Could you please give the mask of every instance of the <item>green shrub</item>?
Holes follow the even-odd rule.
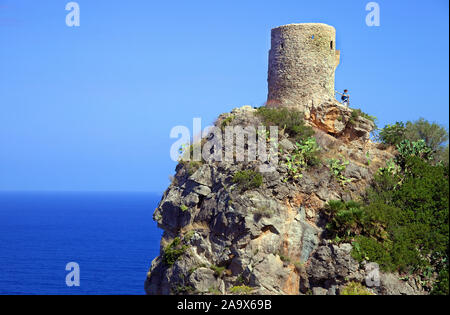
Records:
[[[226,127],[230,125],[231,123],[235,118],[235,116],[233,115],[231,115],[229,116],[224,119],[223,120],[221,124],[221,128],[223,132],[224,131]]]
[[[220,277],[221,277],[226,268],[224,267],[219,267],[215,265],[211,265],[210,268],[210,269],[214,271],[215,276]]]
[[[402,215],[400,221],[412,224],[411,229],[416,229],[420,226],[420,230],[416,231],[416,235],[420,240],[421,250],[425,249],[429,251],[444,252],[448,250],[449,214],[449,194],[448,167],[438,165],[434,166],[417,157],[409,157],[405,162],[405,168],[407,172],[404,177],[400,186],[392,192],[394,205],[402,209]]]
[[[385,144],[397,146],[402,141],[405,139],[405,134],[406,128],[403,122],[396,122],[395,124],[391,125],[389,124],[380,130],[378,136],[378,140]]]
[[[180,206],[181,211],[185,212],[185,210],[186,212],[189,208],[185,205],[184,204]]]
[[[345,158],[339,159],[337,159],[333,158],[328,160],[328,165],[330,170],[332,174],[343,187],[347,183],[351,182],[351,179],[346,178],[344,175],[346,168],[349,163],[349,161],[344,159]]]
[[[233,183],[238,184],[239,188],[243,191],[257,188],[261,186],[263,181],[263,179],[262,175],[258,172],[251,170],[242,170],[244,171],[239,171],[234,174],[233,179]]]
[[[433,294],[448,294],[448,261],[449,239],[449,183],[448,178],[449,170],[448,166],[440,165],[433,165],[419,149],[412,147],[402,153],[402,163],[389,166],[377,173],[363,203],[336,201],[329,201],[324,212],[328,221],[327,229],[331,236],[339,240],[352,241],[353,246],[352,255],[358,261],[366,260],[377,262],[382,270],[414,273],[420,273],[423,278],[431,280],[434,273],[440,274],[434,285]]]
[[[245,283],[245,279],[241,273],[237,278],[236,281],[237,284],[241,285]]]
[[[176,295],[180,295],[193,294],[196,292],[196,289],[191,286],[179,285],[172,289],[172,293]]]
[[[291,259],[287,256],[284,255],[280,253],[277,255],[279,256],[281,261],[286,263],[290,263],[291,261]]]
[[[390,159],[386,162],[386,166],[381,168],[378,170],[376,175],[382,175],[385,173],[391,176],[392,175],[398,174],[401,170],[400,166],[395,163],[394,159]]]
[[[448,132],[446,128],[435,123],[431,123],[422,118],[414,122],[408,121],[406,124],[402,122],[397,122],[392,125],[387,125],[379,131],[378,138],[382,143],[395,146],[399,145],[402,141],[407,140],[410,142],[418,142],[419,140],[423,140],[426,146],[430,148],[434,153],[443,150],[443,144],[448,141],[449,137]]]
[[[364,206],[362,215],[361,220],[361,234],[365,235],[369,235],[373,238],[380,241],[388,240],[390,236],[387,229],[389,223],[398,220],[401,211],[399,208],[377,201]]]
[[[447,264],[439,273],[438,278],[431,292],[432,295],[449,295],[449,269],[448,262],[447,260]]]
[[[218,288],[214,288],[212,287],[208,289],[208,293],[212,295],[222,295],[222,293]]]
[[[188,176],[190,176],[194,174],[203,164],[203,162],[199,161],[186,161],[188,162],[183,162],[183,163],[186,168],[186,169]]]
[[[320,149],[316,142],[316,140],[313,136],[303,141],[297,142],[294,151],[286,156],[283,163],[287,168],[287,177],[283,180],[286,182],[289,180],[295,180],[302,177],[302,172],[309,166],[314,166],[320,163],[319,155]]]
[[[350,121],[351,124],[355,124],[357,119],[360,117],[366,118],[367,119],[373,122],[375,125],[376,127],[376,122],[377,118],[374,116],[369,115],[361,110],[362,109],[353,109],[351,114]]]
[[[367,166],[371,166],[370,165],[372,161],[371,156],[370,158],[370,153],[367,151],[365,155],[366,157]]]
[[[440,163],[443,165],[448,166],[449,164],[449,146],[448,144],[444,147],[439,147],[435,154],[434,153],[435,158],[434,162],[436,163]]]
[[[360,283],[356,282],[350,282],[340,291],[340,295],[375,295],[371,292],[365,287]]]
[[[397,146],[398,154],[397,158],[397,162],[400,166],[404,166],[404,161],[409,157],[413,156],[428,160],[431,160],[433,157],[431,148],[427,146],[424,140],[421,139],[412,143],[410,140],[404,140],[400,142]]]
[[[388,204],[391,204],[392,200],[392,192],[401,182],[402,178],[401,169],[394,161],[390,160],[387,166],[379,169],[375,175],[370,187],[368,187],[367,192],[367,199],[371,201],[375,201],[374,200]]]
[[[436,272],[445,274],[447,267],[449,240],[449,194],[448,167],[430,164],[428,160],[412,155],[405,155],[402,168],[398,174],[386,173],[376,175],[371,189],[368,194],[368,205],[364,207],[362,235],[356,241],[358,245],[354,250],[355,258],[361,260],[368,256],[370,260],[378,262],[384,269],[408,272],[417,272],[431,268]],[[447,289],[447,280],[443,279],[436,284],[438,288],[436,292]]]
[[[333,238],[337,238],[347,240],[350,237],[358,234],[361,229],[361,223],[363,212],[361,205],[359,203],[352,201],[347,202],[339,201],[329,201],[325,207],[325,213],[328,218],[328,222],[326,226],[327,230]]]
[[[171,266],[184,254],[188,247],[187,245],[184,245],[179,237],[177,237],[164,249],[162,257],[163,260],[166,265]]]
[[[190,230],[184,235],[183,239],[185,242],[189,242],[195,234],[197,232],[194,230]]]
[[[360,261],[366,260],[367,261],[377,262],[382,270],[389,271],[395,270],[395,267],[392,262],[392,258],[389,251],[392,249],[388,246],[388,243],[384,244],[372,238],[364,236],[357,236],[352,244],[353,245],[352,256],[355,260]]]
[[[317,143],[315,138],[314,137],[310,137],[306,139],[296,143],[296,149],[293,151],[298,154],[302,156],[302,157],[305,161],[307,165],[312,166],[318,165],[320,162],[319,154],[320,150],[320,148]]]
[[[433,151],[437,151],[439,147],[443,144],[449,140],[449,136],[448,132],[445,127],[441,126],[436,123],[431,123],[427,121],[423,118],[421,118],[416,121],[412,122],[407,122],[405,130],[405,139],[409,140],[412,142],[422,140],[424,140],[426,145]]]
[[[234,286],[230,289],[230,293],[240,295],[247,295],[253,292],[254,289],[251,287],[244,285],[240,285],[242,286]]]
[[[314,135],[314,130],[309,126],[305,125],[302,112],[295,110],[283,108],[279,108],[259,107],[257,113],[262,119],[266,125],[267,129],[271,126],[277,126],[289,134],[289,136],[295,139],[299,142],[305,140]]]

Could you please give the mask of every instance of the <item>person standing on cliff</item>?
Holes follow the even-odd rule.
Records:
[[[346,105],[348,108],[349,104],[349,100],[350,96],[348,93],[348,91],[346,88],[342,94],[338,92],[337,93],[341,95],[342,104]]]

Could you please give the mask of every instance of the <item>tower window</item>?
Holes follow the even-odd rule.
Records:
[[[330,43],[330,49],[334,50],[332,49],[334,49],[334,44],[332,40]]]

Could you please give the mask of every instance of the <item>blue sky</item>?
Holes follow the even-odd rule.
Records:
[[[209,124],[221,113],[246,104],[257,106],[264,104],[267,93],[267,63],[271,28],[288,23],[320,22],[332,25],[337,29],[337,49],[341,49],[341,63],[336,73],[336,89],[348,88],[352,96],[352,104],[379,118],[380,125],[399,120],[413,120],[421,117],[448,126],[449,106],[449,83],[448,0],[421,1],[409,0],[379,1],[381,27],[368,27],[365,23],[367,1],[351,0],[339,1],[265,0],[215,1],[162,1],[136,0],[130,1],[80,0],[81,26],[75,29],[65,26],[65,0],[30,1],[26,0],[0,0],[0,190],[163,191],[175,166],[169,155],[170,146],[176,140],[168,138],[171,128],[177,125],[191,126],[193,117],[201,117],[205,125]]]

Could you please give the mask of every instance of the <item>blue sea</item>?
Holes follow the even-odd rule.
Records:
[[[159,243],[162,233],[152,219],[152,214],[162,195],[143,193],[19,193],[2,192],[0,196],[0,294],[44,294],[69,295],[74,294],[107,295],[113,294],[128,295],[144,295],[144,281],[152,260],[159,254]],[[66,286],[66,265],[70,262],[76,262],[80,268],[80,287],[70,287]]]

